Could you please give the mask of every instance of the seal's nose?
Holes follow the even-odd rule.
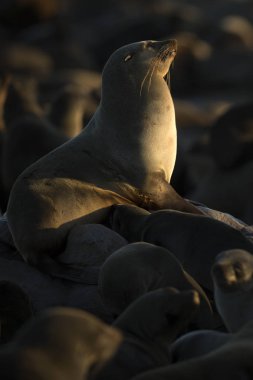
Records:
[[[234,270],[233,266],[225,263],[221,263],[217,262],[219,263],[215,263],[212,268],[212,276],[215,281],[219,284],[225,284],[229,286],[230,285],[234,284],[237,280],[236,272]]]
[[[167,39],[169,40],[159,41],[154,41],[152,40],[146,41],[145,46],[147,48],[151,47],[157,50],[161,50],[160,49],[165,47],[175,51],[177,50],[177,40],[173,39]]]

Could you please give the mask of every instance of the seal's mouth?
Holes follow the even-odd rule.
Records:
[[[174,58],[176,55],[177,51],[176,49],[172,49],[172,51],[169,47],[166,51],[162,52],[161,59],[161,61],[166,62],[168,58]]]
[[[148,84],[148,92],[151,85],[152,79],[154,72],[159,72],[159,73],[165,81],[170,89],[170,68],[173,67],[174,59],[177,53],[177,40],[168,40],[160,42],[156,41],[152,41],[148,42],[145,46],[151,47],[153,49],[157,52],[156,54],[152,59],[149,67],[141,83],[140,91],[140,95],[142,94],[142,90],[145,82],[149,83]]]
[[[171,40],[164,41],[164,42],[160,48],[158,54],[158,56],[162,62],[166,62],[169,58],[170,61],[171,59],[173,60],[177,53],[177,42],[175,39],[171,39]]]
[[[164,80],[167,84],[169,89],[171,89],[170,71],[170,70],[174,68],[174,59],[176,55],[176,51],[175,49],[168,52],[166,57],[161,60],[164,62],[165,62],[169,59],[167,58],[173,58],[173,60],[167,72],[163,77]]]
[[[162,64],[166,64],[169,63],[168,71],[164,74],[163,78],[167,84],[170,90],[170,69],[174,67],[174,60],[177,53],[177,44],[176,40],[171,40],[170,43],[163,46],[162,47],[159,51],[158,55],[159,59]]]

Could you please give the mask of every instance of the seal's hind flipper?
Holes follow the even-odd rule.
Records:
[[[36,263],[30,263],[36,267],[43,272],[53,277],[71,281],[76,283],[80,283],[88,285],[97,285],[99,275],[100,267],[96,266],[73,266],[58,262],[49,256],[44,256],[39,258]]]

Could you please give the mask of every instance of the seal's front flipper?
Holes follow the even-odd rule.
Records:
[[[97,285],[99,275],[100,267],[96,266],[84,266],[82,267],[72,266],[58,262],[49,256],[44,256],[37,258],[36,262],[30,262],[30,264],[34,266],[39,270],[55,278],[59,278],[71,281],[76,283],[80,283],[88,285]]]

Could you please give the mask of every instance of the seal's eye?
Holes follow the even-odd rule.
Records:
[[[126,62],[132,58],[132,56],[133,55],[129,54],[124,58],[125,63]]]

